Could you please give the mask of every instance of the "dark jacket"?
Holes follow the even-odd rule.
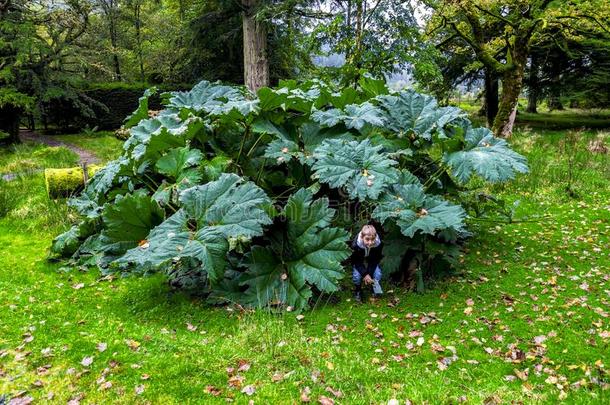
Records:
[[[368,256],[366,256],[366,248],[361,248],[358,244],[358,236],[351,243],[352,254],[350,258],[351,265],[364,277],[368,274],[372,277],[376,268],[379,264],[383,257],[383,241],[378,246],[368,249],[369,251]]]

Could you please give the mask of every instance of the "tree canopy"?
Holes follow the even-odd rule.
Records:
[[[606,1],[496,0],[423,1],[369,0],[286,1],[258,0],[198,2],[191,0],[7,0],[1,3],[0,82],[0,107],[4,112],[0,127],[15,140],[22,118],[27,116],[30,121],[43,120],[58,105],[66,108],[64,116],[95,116],[99,106],[81,90],[93,83],[120,83],[164,86],[168,88],[188,88],[203,79],[246,85],[253,90],[283,80],[321,78],[354,87],[365,72],[381,79],[399,73],[414,85],[431,91],[447,104],[452,87],[462,82],[478,84],[483,79],[488,121],[497,136],[507,136],[511,133],[518,96],[526,89],[533,103],[542,97],[548,97],[550,105],[556,105],[560,91],[582,104],[592,94],[603,94],[608,72],[607,63],[609,7]],[[599,105],[608,97],[601,95]]]
[[[502,91],[499,107],[492,125],[497,136],[508,136],[512,131],[516,110],[517,101],[524,84],[524,77],[533,46],[542,37],[557,30],[573,35],[577,32],[581,35],[588,35],[601,31],[607,32],[610,10],[608,3],[603,1],[581,2],[560,2],[549,0],[532,1],[518,0],[495,0],[491,1],[465,0],[452,1],[434,0],[424,1],[433,11],[432,18],[429,24],[429,32],[438,37],[439,43],[444,45],[456,41],[462,42],[469,48],[477,61],[490,77],[496,76],[502,79]]]

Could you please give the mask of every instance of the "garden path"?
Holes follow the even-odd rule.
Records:
[[[79,164],[92,164],[99,163],[100,159],[92,152],[81,148],[69,143],[57,139],[52,136],[42,135],[36,132],[29,130],[20,130],[19,136],[22,141],[28,141],[40,143],[50,146],[58,146],[68,148],[79,156]]]
[[[100,159],[93,153],[70,143],[62,141],[51,136],[43,135],[31,130],[23,129],[20,132],[19,136],[22,142],[34,142],[56,147],[64,147],[72,151],[78,155],[79,159],[79,164],[85,164],[87,165],[99,163]],[[1,175],[1,180],[8,181],[12,181],[17,177],[17,173],[6,173]]]

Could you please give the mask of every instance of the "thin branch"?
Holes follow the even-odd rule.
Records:
[[[602,22],[599,21],[596,17],[584,14],[579,14],[581,15],[569,16],[559,16],[555,18],[560,19],[587,19],[591,20],[597,24],[601,29],[607,33],[610,33],[610,32],[609,28],[605,26]]]
[[[365,29],[370,19],[381,2],[381,0],[377,0],[377,1],[373,7],[368,13],[362,25],[363,29]]]
[[[450,21],[449,24],[453,29],[459,37],[460,37],[470,45],[481,62],[486,66],[499,73],[501,73],[512,68],[512,67],[508,65],[504,65],[496,60],[485,51],[480,43],[478,43],[459,29],[454,21]]]
[[[447,23],[447,20],[445,16],[442,16],[442,23],[440,24],[436,27],[425,33],[425,34],[429,36],[433,34],[438,30],[442,29],[442,28],[446,27]]]
[[[300,17],[316,19],[326,19],[333,18],[335,15],[332,13],[328,13],[320,11],[311,11],[311,10],[295,8],[295,9],[291,10],[291,12]]]
[[[444,48],[443,47],[454,39],[461,37],[457,34],[454,34],[452,35],[441,42],[438,44],[434,46],[438,49]]]
[[[474,7],[478,9],[480,11],[492,17],[504,22],[517,30],[517,26],[511,21],[504,17],[500,15],[495,14],[488,10],[483,8],[480,6],[474,3]]]

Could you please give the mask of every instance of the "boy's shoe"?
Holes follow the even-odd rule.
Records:
[[[380,299],[382,296],[382,294],[378,293],[374,293],[373,296],[376,299]]]
[[[355,291],[354,294],[354,299],[355,301],[360,303],[361,301],[362,303],[362,299],[361,292],[359,291]]]

